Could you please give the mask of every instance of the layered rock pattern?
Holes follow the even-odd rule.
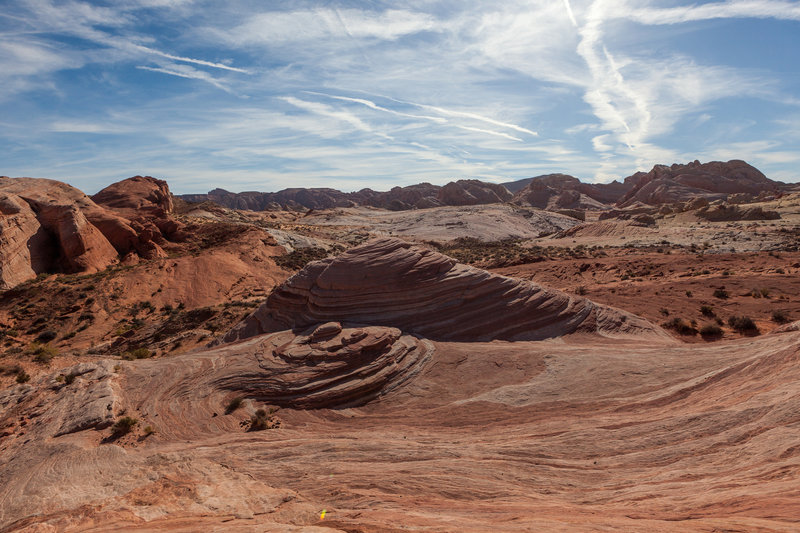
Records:
[[[242,372],[220,379],[218,385],[224,389],[234,390],[270,404],[300,408],[345,407],[365,404],[377,396],[395,388],[418,373],[433,351],[433,344],[402,333],[396,328],[378,327],[344,328],[336,321],[311,328],[297,337],[289,330],[265,338],[254,351],[260,368],[254,372]]]
[[[81,191],[64,183],[45,179],[0,177],[0,289],[12,287],[45,272],[75,272],[92,273],[103,269],[129,254],[150,258],[165,256],[163,247],[167,237],[174,241],[180,239],[180,227],[164,211],[171,208],[171,197],[165,183],[151,178],[133,179],[133,189],[124,183],[111,186],[98,198],[118,206],[119,212],[99,205]],[[120,194],[127,189],[127,195]]]
[[[377,239],[335,257],[311,263],[275,290],[263,305],[224,337],[222,341],[233,341],[264,333],[294,328],[304,329],[312,325],[328,321],[396,327],[435,340],[475,341],[496,339],[511,340],[538,340],[582,332],[613,336],[632,334],[667,337],[660,328],[636,316],[527,281],[497,275],[459,263],[447,256],[395,239]]]
[[[618,201],[617,206],[626,207],[638,202],[653,205],[684,202],[700,197],[710,200],[725,199],[730,195],[740,195],[745,194],[754,196],[780,193],[780,184],[767,178],[763,173],[740,159],[726,162],[717,161],[706,163],[695,161],[687,164],[657,165],[647,173],[638,172],[625,179],[624,183],[631,186],[630,190]]]

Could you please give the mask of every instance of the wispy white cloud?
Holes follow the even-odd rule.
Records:
[[[321,103],[308,101],[289,96],[280,97],[278,98],[296,107],[314,114],[330,117],[347,124],[360,131],[372,133],[374,132],[373,128],[356,116],[349,112],[338,110],[330,106]]]
[[[377,105],[376,103],[369,100],[335,95],[312,91],[303,91],[306,93],[343,101],[357,103],[376,110],[402,117],[416,119],[427,120],[442,124],[447,122],[446,120],[440,117],[410,114],[401,112]]]
[[[667,8],[643,7],[630,6],[623,2],[615,12],[616,17],[624,18],[650,25],[676,24],[695,21],[732,18],[771,18],[785,20],[800,20],[800,6],[797,2],[766,0],[732,0],[734,1],[710,3],[699,5],[680,6]]]
[[[224,91],[232,93],[231,89],[223,83],[206,72],[195,69],[187,65],[173,65],[170,67],[154,67],[141,65],[136,67],[137,69],[160,73],[183,78],[201,80],[206,82]]]
[[[302,41],[315,41],[346,38],[361,39],[395,40],[403,36],[436,29],[436,20],[431,16],[426,14],[401,10],[389,10],[382,12],[354,9],[335,9],[322,8],[313,10],[287,11],[270,11],[248,16],[247,21],[228,32],[219,33],[227,40],[237,44],[270,44],[277,45]]]

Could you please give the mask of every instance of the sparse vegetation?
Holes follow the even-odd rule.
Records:
[[[54,347],[48,344],[42,344],[36,341],[35,341],[28,347],[27,352],[31,354],[37,363],[48,364],[52,359],[58,355],[58,350]]]
[[[271,416],[273,412],[271,409],[270,413],[263,409],[258,409],[252,417],[251,417],[248,431],[260,431],[268,429],[272,429],[280,427],[280,422],[276,417]]]
[[[52,329],[48,329],[41,332],[36,338],[37,341],[43,343],[47,343],[55,339],[58,335],[56,331]]]
[[[712,317],[716,314],[715,313],[713,307],[708,305],[703,305],[700,307],[700,311],[703,316]]]
[[[141,347],[125,352],[122,356],[123,359],[127,360],[146,359],[152,357],[152,352],[146,348]]]
[[[275,263],[279,266],[287,270],[293,271],[302,269],[307,264],[312,261],[323,259],[331,253],[323,248],[309,247],[311,248],[297,249],[290,253],[275,258]]]
[[[149,425],[144,428],[144,436],[147,437],[148,437],[155,433],[155,432],[154,428],[150,425]]]
[[[26,383],[31,379],[30,375],[26,372],[24,370],[20,369],[16,376],[16,382],[20,384]]]
[[[722,299],[726,299],[730,297],[729,296],[728,291],[723,288],[719,288],[714,290],[713,295],[716,298]]]
[[[706,324],[701,328],[699,332],[702,337],[707,338],[715,337],[719,337],[723,335],[723,330],[718,325],[714,324]]]
[[[231,400],[226,407],[225,412],[229,414],[235,411],[240,408],[243,404],[243,398],[237,397]]]
[[[138,419],[126,416],[117,420],[112,427],[112,438],[119,438],[131,432],[134,427],[138,424]]]
[[[678,317],[676,317],[671,320],[663,324],[663,327],[674,330],[681,335],[693,335],[697,334],[697,329],[683,319]]]
[[[778,310],[772,310],[771,317],[772,321],[781,324],[787,323],[791,321],[789,317],[784,311]]]
[[[755,323],[750,317],[742,316],[731,316],[728,320],[728,325],[737,332],[750,335],[759,333],[759,329]]]

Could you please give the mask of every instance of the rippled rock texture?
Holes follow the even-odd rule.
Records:
[[[223,341],[232,341],[263,333],[292,329],[305,329],[315,324],[331,321],[394,327],[435,340],[474,341],[493,340],[538,340],[576,333],[593,333],[610,336],[642,335],[664,338],[666,334],[658,327],[634,315],[527,281],[497,275],[459,263],[445,255],[395,239],[377,239],[336,257],[311,263],[276,289],[259,309],[225,336]]]
[[[341,407],[361,405],[397,387],[417,373],[433,352],[432,343],[402,333],[399,329],[382,327],[344,328],[338,323],[330,322],[310,329],[297,337],[290,330],[263,338],[253,351],[258,361],[259,371],[238,373],[220,380],[220,387],[245,393],[249,396],[271,404],[300,408]]]

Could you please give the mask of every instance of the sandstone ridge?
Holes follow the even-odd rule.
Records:
[[[351,323],[393,327],[434,340],[475,341],[498,339],[505,340],[538,340],[576,333],[592,333],[608,336],[638,336],[667,337],[661,328],[633,315],[527,281],[497,275],[459,263],[445,255],[415,246],[398,239],[387,238],[374,240],[348,251],[337,257],[311,263],[272,292],[264,304],[223,338],[225,342],[288,329],[304,329],[316,324],[333,320]]]
[[[0,177],[0,289],[11,288],[42,273],[60,272],[73,273],[95,273],[131,255],[150,259],[167,255],[162,247],[170,240],[182,240],[180,226],[168,216],[172,197],[165,182],[151,178],[133,178],[111,186],[95,196],[97,202],[74,187],[58,181],[46,179]]]

